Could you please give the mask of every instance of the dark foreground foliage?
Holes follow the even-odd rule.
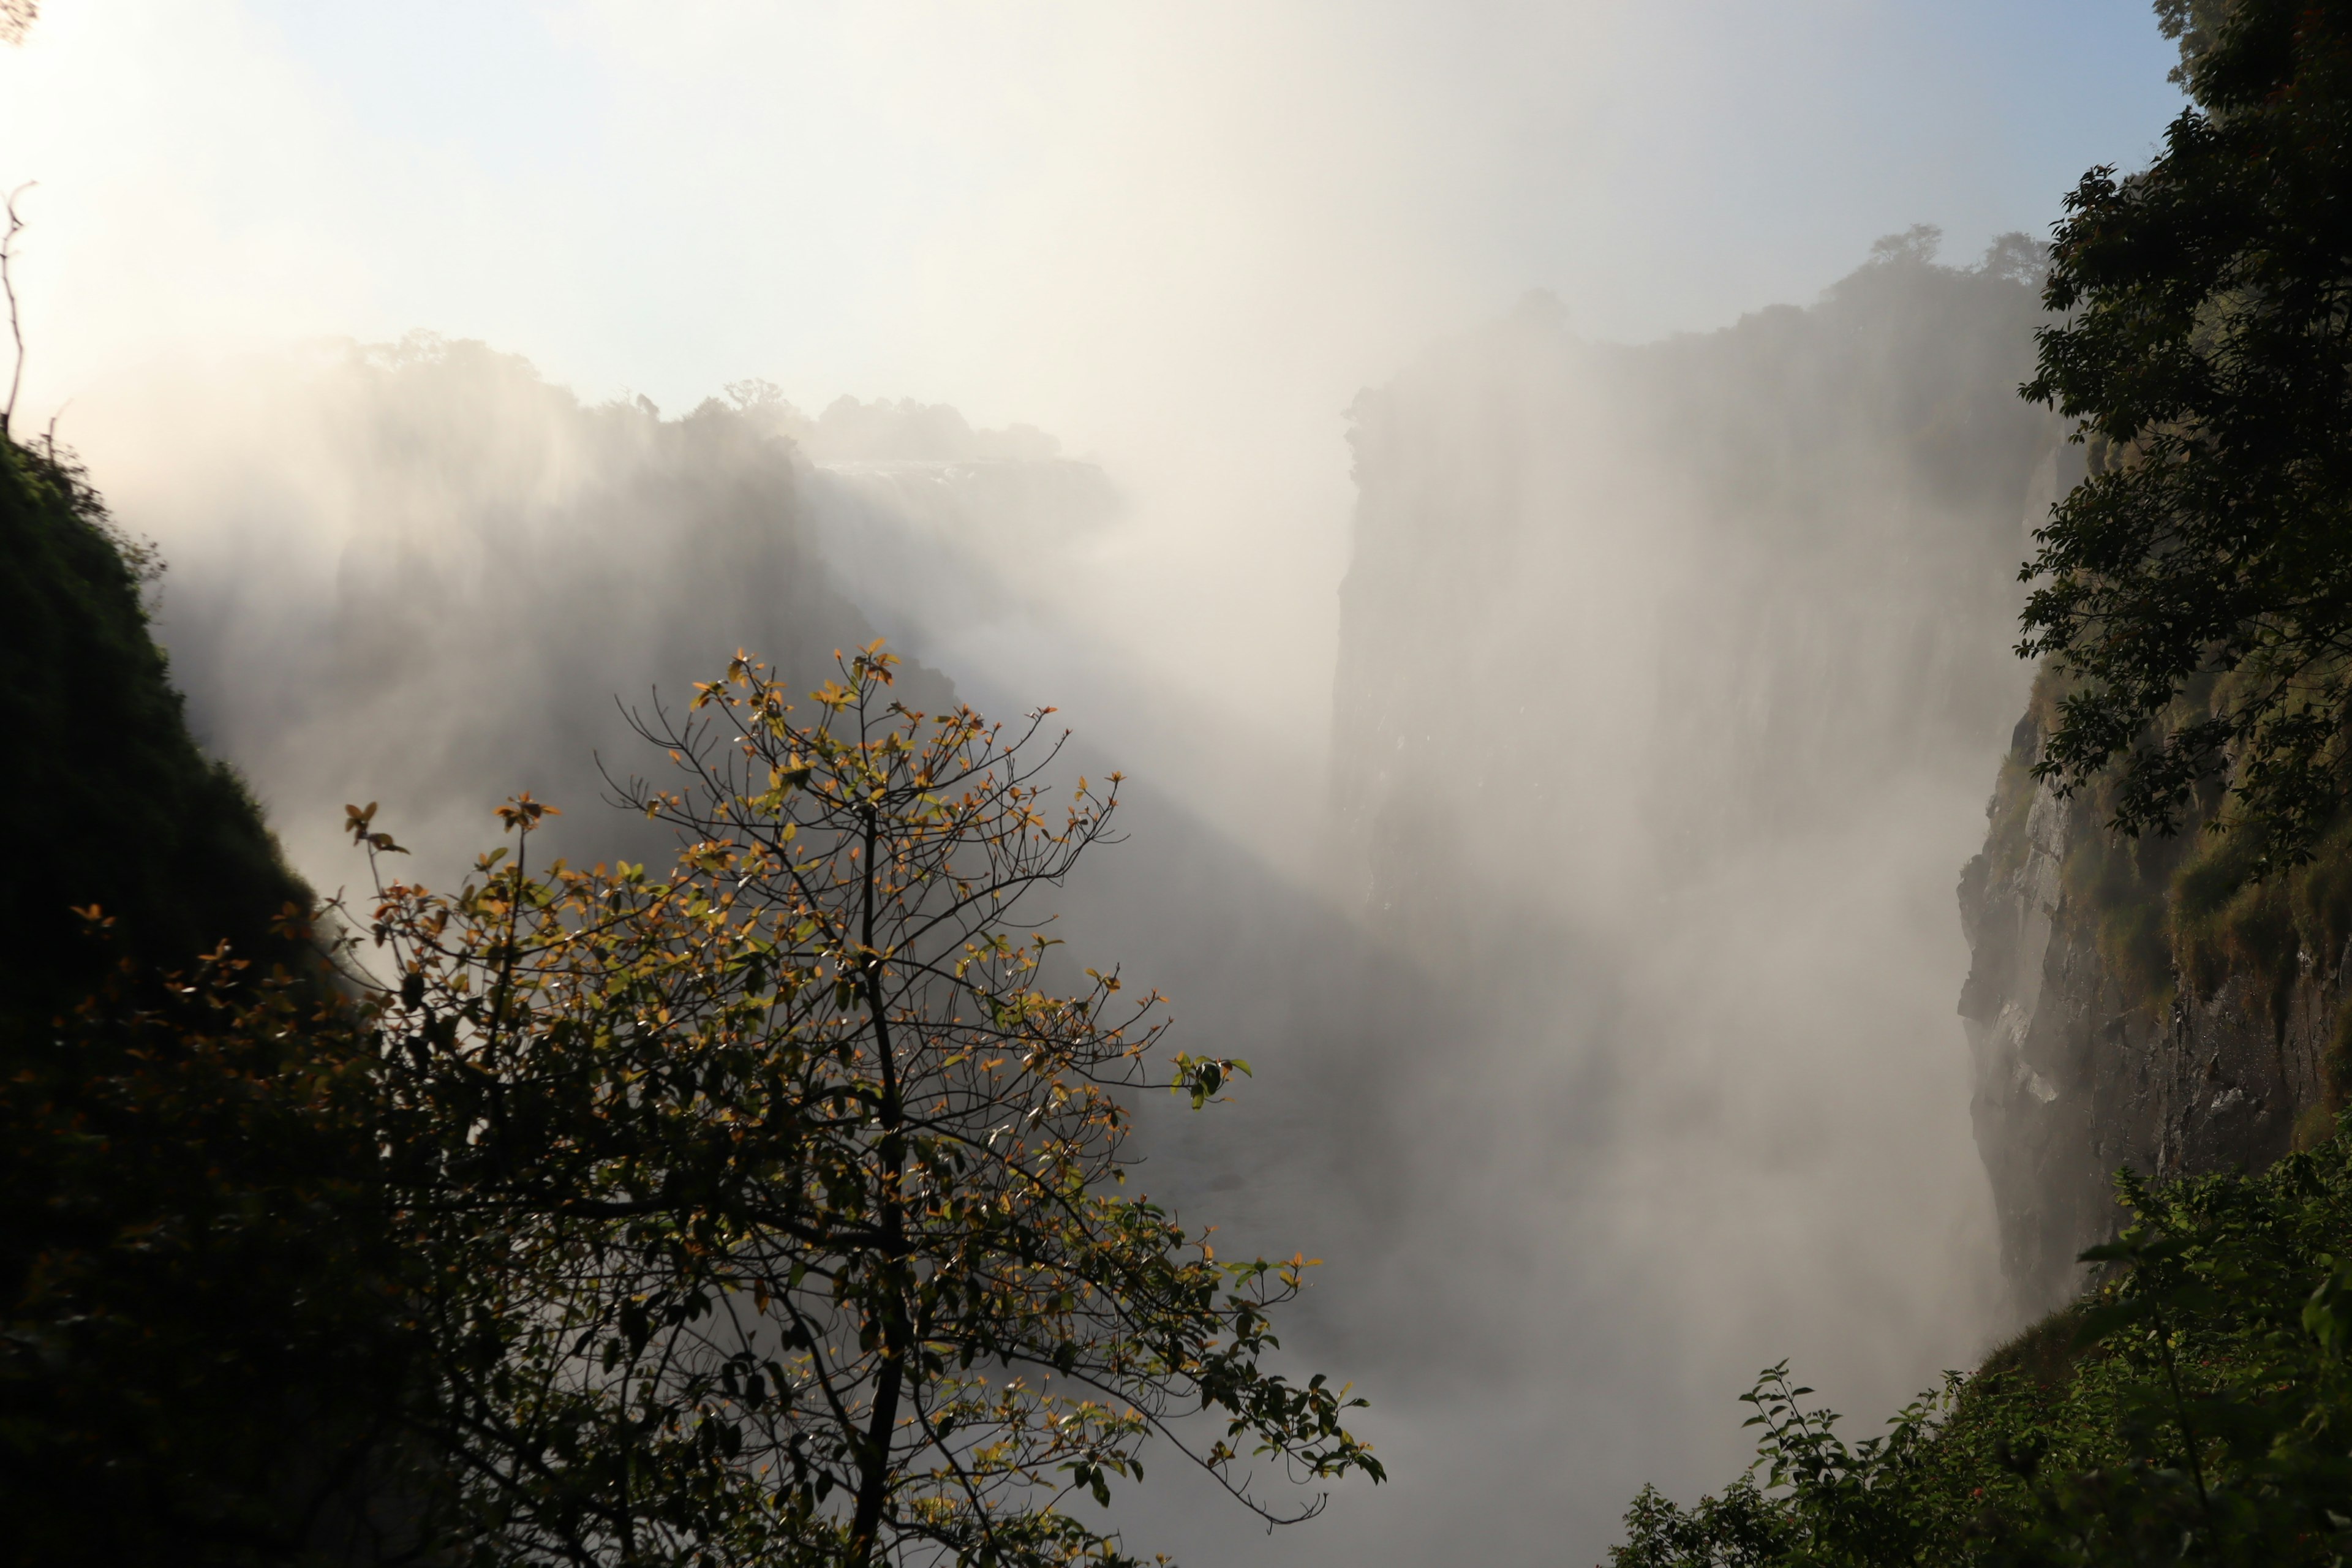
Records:
[[[1768,1564],[1971,1564],[2080,1568],[2165,1563],[2335,1565],[2352,1559],[2352,1127],[2259,1176],[2207,1176],[2156,1191],[2126,1174],[2118,1186],[2136,1220],[2115,1244],[2084,1255],[2110,1276],[2094,1293],[1893,1418],[1885,1436],[1847,1444],[1833,1412],[1808,1406],[1782,1367],[1768,1371],[1749,1395],[1761,1433],[1757,1467],[1723,1494],[1685,1510],[1646,1489],[1627,1514],[1628,1542],[1612,1552],[1616,1568],[1761,1568]]]
[[[427,1506],[407,1425],[425,1404],[423,1345],[409,1304],[418,1280],[394,1230],[373,1142],[371,1069],[350,1009],[303,974],[257,974],[224,950],[156,985],[131,963],[100,994],[16,1051],[0,1092],[0,1504],[11,1561],[53,1564],[396,1563],[421,1539]]]

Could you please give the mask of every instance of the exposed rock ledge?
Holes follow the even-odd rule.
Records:
[[[2254,963],[2226,963],[2202,985],[2192,983],[2175,929],[2178,895],[2163,893],[2189,846],[2147,847],[2161,863],[2136,887],[2140,910],[2118,910],[2116,879],[2097,877],[2100,858],[2142,852],[2112,842],[2092,801],[2059,799],[2026,773],[2042,735],[2032,716],[2021,722],[1991,807],[1990,843],[1962,873],[1958,903],[1974,959],[1958,1004],[1974,1058],[1973,1126],[1998,1205],[2004,1267],[2023,1311],[2038,1311],[2068,1298],[2081,1282],[2076,1254],[2112,1237],[2123,1215],[2113,1198],[2112,1173],[2123,1165],[2159,1178],[2269,1165],[2334,1106],[2330,1071],[2352,942],[2330,942],[2315,952],[2309,934],[2289,935],[2267,974]],[[2158,958],[2154,985],[2144,960],[2137,977],[2116,935],[2134,919]]]

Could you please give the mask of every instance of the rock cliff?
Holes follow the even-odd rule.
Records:
[[[1958,1002],[1975,1066],[1972,1119],[1999,1208],[2004,1268],[2026,1310],[2055,1305],[2080,1286],[2077,1253],[2111,1237],[2123,1217],[2111,1194],[2114,1172],[2125,1166],[2160,1179],[2235,1169],[2256,1171],[2325,1131],[2341,1098],[2347,946],[2346,840],[2329,839],[2318,862],[2277,885],[2248,885],[2227,841],[2192,823],[2181,837],[2126,844],[2106,831],[2105,803],[2091,795],[2063,800],[2030,776],[2058,695],[2058,678],[2045,672],[2016,731],[1990,805],[1989,842],[1962,874],[1958,903],[1974,961]]]
[[[2054,491],[2055,421],[2017,398],[2041,306],[2006,247],[1975,268],[1943,267],[1905,235],[1811,306],[1766,310],[1718,331],[1632,347],[1590,342],[1544,300],[1425,355],[1356,403],[1352,434],[1359,496],[1335,682],[1332,874],[1378,941],[1461,989],[1390,1094],[1416,1111],[1414,1184],[1446,1204],[1446,1232],[1419,1268],[1508,1259],[1496,1300],[1540,1304],[1541,1323],[1496,1314],[1479,1329],[1497,1345],[1543,1334],[1572,1300],[1581,1421],[1616,1387],[1652,1430],[1671,1426],[1659,1390],[1690,1388],[1697,1414],[1761,1363],[1787,1353],[1859,1403],[1909,1392],[1926,1365],[1958,1364],[2013,1314],[2000,1293],[1994,1208],[1967,1116],[1969,1064],[1948,1008],[1969,962],[1948,904],[1951,870],[1976,847],[1982,783],[2001,757],[2032,674],[2013,655],[2024,515]],[[1437,1134],[1442,1125],[1476,1126],[1476,1149]]]
[[[2050,499],[2054,424],[2016,399],[2040,306],[2002,247],[1974,269],[1935,266],[1924,231],[1894,238],[1812,307],[1774,306],[1722,331],[1630,348],[1582,341],[1548,298],[1428,355],[1351,409],[1359,498],[1335,684],[1336,873],[1374,917],[1416,941],[1456,941],[1482,918],[1510,926],[1560,900],[1563,867],[1611,925],[1636,900],[1703,879],[1761,845],[1839,834],[1916,778],[1976,777],[1998,750],[2026,680],[2013,656],[2021,504]],[[1477,798],[1439,835],[1424,830],[1429,801]]]

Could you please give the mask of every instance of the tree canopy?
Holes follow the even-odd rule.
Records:
[[[1049,798],[1038,776],[1058,748],[1034,717],[1008,731],[963,709],[929,716],[890,700],[893,660],[877,644],[848,659],[801,721],[783,687],[748,658],[646,728],[684,771],[679,788],[622,787],[632,805],[677,828],[686,846],[674,873],[530,865],[530,835],[550,807],[520,796],[501,812],[517,841],[454,896],[388,880],[364,928],[392,964],[377,1008],[394,1199],[429,1250],[431,1339],[448,1352],[432,1447],[449,1454],[489,1560],[637,1563],[1124,1562],[1117,1538],[1063,1505],[1142,1477],[1142,1442],[1156,1434],[1271,1521],[1315,1513],[1250,1489],[1253,1456],[1304,1481],[1382,1468],[1340,1421],[1351,1399],[1319,1375],[1299,1384],[1270,1368],[1273,1310],[1301,1289],[1307,1259],[1227,1261],[1150,1198],[1124,1194],[1129,1114],[1118,1091],[1158,1085],[1208,1103],[1244,1064],[1178,1055],[1173,1076],[1149,1061],[1163,1033],[1154,994],[1130,999],[1115,973],[1088,971],[1072,991],[1045,984],[1052,947],[1025,902],[1106,836],[1118,780]],[[359,807],[352,831],[379,858],[398,849]]]
[[[2259,871],[2298,863],[2344,800],[2352,679],[2352,4],[2243,0],[2231,7],[2170,4],[2164,20],[2184,42],[2184,76],[2195,101],[2173,122],[2154,164],[2126,178],[2104,166],[2084,176],[2056,229],[2045,302],[2066,319],[2041,331],[2039,371],[2023,391],[2080,421],[2091,470],[2037,534],[2021,653],[2052,656],[2075,680],[2037,767],[2064,791],[2115,771],[2113,825],[2127,833],[2174,832],[2216,788],[2227,795],[2221,823],[2253,837]]]

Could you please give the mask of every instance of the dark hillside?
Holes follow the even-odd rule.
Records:
[[[0,441],[0,711],[14,751],[0,787],[12,837],[0,926],[0,1562],[184,1567],[375,1562],[414,1510],[383,1445],[409,1365],[404,1331],[386,1310],[397,1254],[381,1224],[372,1128],[342,999],[311,982],[308,946],[279,930],[287,906],[309,912],[310,890],[288,868],[243,782],[194,743],[141,599],[147,553],[122,537],[71,463]],[[111,922],[102,940],[76,911],[95,904]]]
[[[0,774],[0,818],[8,824],[5,898],[0,900],[0,1020],[15,1025],[75,1001],[99,976],[107,960],[70,909],[96,904],[113,919],[118,950],[148,964],[178,965],[225,940],[245,956],[267,956],[283,947],[271,924],[289,901],[308,908],[310,890],[287,867],[238,777],[196,747],[141,601],[141,559],[112,529],[102,504],[67,462],[0,441],[0,729],[8,738],[12,762]]]

